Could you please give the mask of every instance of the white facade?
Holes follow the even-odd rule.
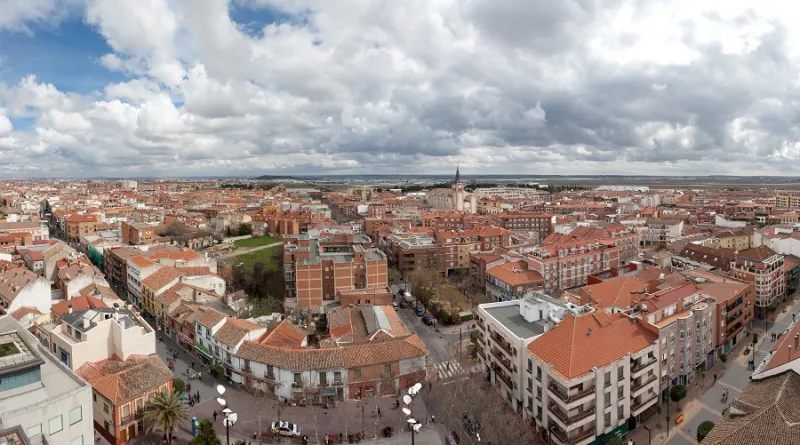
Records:
[[[765,234],[760,231],[754,231],[754,247],[765,245],[777,253],[784,255],[792,255],[800,257],[800,239],[792,237],[775,236],[781,234],[791,234],[794,230],[789,227],[776,227],[772,228],[774,235],[769,234]]]
[[[118,321],[118,316],[109,311],[105,313],[99,313],[100,317],[95,319],[96,325],[87,331],[80,332],[67,323],[63,323],[54,327],[51,333],[51,348],[53,353],[74,370],[78,368],[87,362],[93,363],[107,359],[115,355],[124,360],[133,355],[150,355],[156,353],[156,338],[155,333],[144,320],[132,314],[125,314],[138,320],[138,324],[127,328]]]
[[[183,277],[182,282],[188,284],[215,292],[221,296],[224,296],[226,292],[226,284],[225,280],[218,276],[214,275],[200,275],[198,276],[187,276]]]
[[[90,445],[94,443],[94,432],[92,402],[92,387],[61,363],[28,332],[20,327],[10,316],[0,317],[0,332],[15,331],[21,342],[13,341],[21,352],[22,360],[31,362],[29,367],[23,371],[17,371],[14,376],[4,376],[0,384],[0,429],[19,427],[25,432],[32,444],[46,444],[81,445]],[[0,360],[0,375],[3,375],[3,365],[7,364],[6,360]]]
[[[280,398],[293,399],[295,395],[294,390],[301,387],[295,382],[299,382],[307,387],[318,388],[320,384],[320,373],[326,374],[326,384],[336,387],[346,388],[348,383],[347,379],[348,375],[347,369],[343,368],[338,369],[334,368],[317,370],[302,370],[284,369],[232,356],[232,367],[236,372],[232,373],[232,379],[238,383],[245,383],[245,376],[249,375],[256,377],[252,381],[257,388],[268,392],[269,387],[273,387],[275,396]]]
[[[141,308],[141,282],[155,272],[162,266],[156,263],[154,263],[146,267],[140,267],[131,259],[127,259],[127,289],[130,302]]]
[[[7,308],[5,309],[7,313],[12,313],[24,306],[34,307],[43,313],[50,313],[52,303],[50,282],[42,278],[39,278],[23,286],[19,292]]]
[[[727,219],[724,215],[715,214],[715,225],[720,227],[733,228],[743,228],[747,225],[747,221],[736,221]]]

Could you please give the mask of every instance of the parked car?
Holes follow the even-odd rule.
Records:
[[[417,306],[416,310],[417,316],[424,316],[425,312],[424,308],[420,305],[421,306]]]
[[[432,324],[432,320],[427,316],[423,316],[421,319],[421,320],[424,324],[428,325]]]
[[[392,305],[394,309],[398,309],[400,307],[400,303],[399,305],[396,301],[393,301]]]
[[[301,433],[300,427],[293,423],[285,421],[281,421],[277,422],[272,422],[272,431],[282,436],[293,437],[299,437]]]

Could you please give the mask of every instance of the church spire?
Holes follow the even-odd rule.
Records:
[[[457,164],[457,168],[455,176],[454,184],[458,184],[460,183],[460,179],[459,164]]]

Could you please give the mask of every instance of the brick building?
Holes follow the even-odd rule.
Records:
[[[122,239],[124,244],[134,245],[149,244],[153,243],[155,236],[153,227],[149,225],[140,223],[130,223],[123,221],[120,228]]]
[[[775,252],[767,246],[762,245],[739,253],[731,264],[730,271],[731,276],[745,282],[755,283],[755,303],[757,315],[761,318],[766,317],[768,306],[776,299],[784,296],[786,292],[784,262],[784,256]]]
[[[97,235],[97,218],[95,215],[75,214],[65,218],[65,228],[67,239],[71,242],[79,242],[81,237],[86,236]]]

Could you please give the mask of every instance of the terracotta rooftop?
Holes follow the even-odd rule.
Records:
[[[265,327],[245,320],[229,318],[222,327],[217,332],[214,336],[217,340],[229,347],[234,347],[244,340],[256,340],[252,336],[262,330],[266,329]]]
[[[738,259],[746,259],[754,261],[764,261],[773,256],[777,253],[765,245],[761,245],[738,253]]]
[[[102,301],[96,298],[89,296],[77,296],[67,301],[62,301],[52,306],[51,312],[59,316],[61,316],[68,313],[68,306],[72,305],[73,311],[76,311],[107,307],[107,305]]]
[[[528,268],[527,262],[521,260],[498,265],[487,269],[486,273],[503,282],[511,286],[515,286],[541,282],[545,279],[538,271]]]
[[[604,281],[600,283],[585,286],[580,289],[580,296],[581,304],[586,304],[590,303],[605,308],[615,307],[624,309],[635,306],[636,302],[646,297],[647,283],[634,278],[618,278]]]
[[[212,308],[207,308],[196,320],[196,322],[205,327],[211,329],[228,316]]]
[[[641,323],[635,322],[620,314],[607,315],[601,311],[576,317],[568,313],[562,322],[530,343],[528,350],[539,359],[553,365],[553,370],[567,380],[572,380],[588,373],[595,367],[604,366],[627,355],[644,349],[657,340],[657,335],[643,327]]]
[[[800,377],[794,372],[787,372],[759,381],[751,381],[737,399],[731,405],[731,409],[736,415],[728,414],[718,421],[703,441],[703,445],[730,444],[766,445],[794,445],[800,443]]]
[[[273,328],[269,330],[267,334],[259,342],[259,344],[272,346],[280,348],[302,348],[302,343],[306,338],[306,334],[301,331],[297,328],[288,320],[283,320]]]
[[[156,390],[161,386],[172,380],[173,376],[171,371],[158,356],[138,356],[134,355],[124,361],[111,359],[95,363],[86,363],[76,370],[76,373],[89,383],[93,389],[112,402],[115,406],[139,397]]]

